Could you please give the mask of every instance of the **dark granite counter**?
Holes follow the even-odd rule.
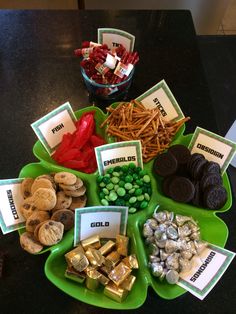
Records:
[[[223,114],[219,120],[219,115],[222,109],[213,102],[215,93],[210,90],[202,64],[201,56],[204,60],[204,49],[206,42],[202,41],[203,55],[200,54],[191,15],[188,11],[9,11],[1,10],[0,15],[0,109],[0,142],[2,147],[0,157],[0,179],[16,178],[22,167],[28,163],[37,161],[32,152],[32,147],[37,138],[30,127],[31,123],[67,101],[71,103],[73,109],[77,110],[90,104],[81,78],[78,59],[74,57],[73,50],[79,46],[83,40],[96,40],[98,27],[111,27],[123,29],[135,35],[136,39],[135,47],[141,58],[127,99],[135,98],[164,78],[186,116],[191,116],[191,121],[187,124],[186,133],[193,132],[197,125],[214,132],[224,135],[235,116],[235,108],[229,107],[229,115]],[[0,280],[1,313],[109,313],[114,311],[97,308],[80,302],[68,296],[48,281],[44,273],[44,266],[47,254],[32,256],[22,250],[19,244],[18,232],[4,235],[0,234],[0,250],[5,253],[5,259],[2,278]],[[203,302],[187,293],[172,301],[162,299],[150,288],[144,305],[130,313],[175,313],[233,313],[236,306],[236,285],[235,260],[217,285]],[[235,243],[236,237],[234,217],[234,201],[232,208],[219,216],[228,224],[229,234],[226,248],[235,251]],[[229,166],[229,172],[233,189],[235,189],[235,169]],[[210,65],[206,63],[205,70],[209,69]]]

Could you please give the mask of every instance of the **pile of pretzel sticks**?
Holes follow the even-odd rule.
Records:
[[[187,117],[176,122],[168,121],[168,122],[164,120],[158,108],[148,109],[140,102],[133,100],[128,103],[122,102],[114,109],[111,105],[106,109],[109,115],[100,126],[101,128],[106,126],[106,132],[108,135],[116,137],[117,141],[121,141],[140,140],[142,145],[142,150],[143,162],[146,163],[155,157],[161,152],[168,148],[173,138],[183,124],[191,118]]]

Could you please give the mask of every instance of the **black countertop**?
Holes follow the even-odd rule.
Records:
[[[232,105],[228,109],[231,115],[224,114],[218,119],[223,107],[213,102],[215,94],[208,85],[213,79],[208,75],[214,66],[213,62],[206,62],[204,71],[201,60],[211,56],[211,49],[207,49],[207,43],[210,39],[205,38],[200,43],[202,55],[200,53],[191,15],[188,11],[19,11],[1,10],[0,15],[0,109],[0,142],[2,147],[0,157],[0,179],[16,178],[22,167],[28,163],[37,161],[32,152],[36,137],[29,125],[68,100],[75,111],[90,104],[81,79],[78,59],[74,57],[73,50],[79,46],[83,40],[96,40],[98,27],[110,27],[123,29],[135,35],[136,39],[135,48],[139,53],[140,61],[137,67],[134,80],[127,99],[135,98],[164,78],[186,116],[191,116],[191,121],[187,123],[186,133],[193,132],[197,125],[224,136],[233,121],[236,112]],[[0,234],[0,248],[5,254],[3,273],[0,283],[1,313],[109,313],[114,311],[98,308],[80,302],[65,294],[48,281],[44,273],[44,264],[48,254],[32,256],[21,249],[17,232],[5,235]],[[181,313],[233,313],[236,305],[236,284],[235,261],[234,261],[210,294],[202,301],[187,293],[176,299],[169,301],[162,299],[150,288],[144,305],[138,309],[129,312],[144,313],[148,312]],[[236,233],[234,219],[234,199],[232,209],[219,216],[228,224],[229,234],[226,248],[235,252]],[[231,180],[233,191],[235,188],[235,169],[230,166],[228,170]],[[218,57],[215,67],[219,63],[222,68],[223,60]]]

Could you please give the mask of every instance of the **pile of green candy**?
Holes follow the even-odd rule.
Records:
[[[146,170],[144,170],[140,167],[137,167],[133,162],[128,165],[118,166],[107,169],[105,175],[97,175],[97,181],[99,188],[99,196],[101,204],[105,206],[110,206],[114,205],[119,206],[127,206],[129,209],[129,213],[134,213],[138,210],[147,208],[152,192],[150,176],[148,175]]]

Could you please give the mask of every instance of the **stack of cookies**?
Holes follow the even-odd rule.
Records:
[[[40,252],[44,247],[54,245],[61,241],[64,232],[70,229],[74,226],[74,212],[76,208],[80,208],[85,206],[87,201],[86,192],[86,188],[82,180],[74,174],[67,172],[60,172],[53,174],[47,174],[41,175],[35,178],[25,178],[22,182],[21,188],[24,199],[23,203],[21,205],[20,210],[26,221],[26,230],[20,237],[20,243],[23,249],[33,254]]]
[[[215,162],[206,160],[202,154],[197,153],[191,154],[188,148],[183,145],[179,144],[172,146],[165,152],[157,156],[154,163],[154,173],[163,177],[162,188],[163,193],[177,202],[190,203],[196,206],[216,210],[222,208],[225,204],[227,200],[227,192],[223,185],[220,166]]]

